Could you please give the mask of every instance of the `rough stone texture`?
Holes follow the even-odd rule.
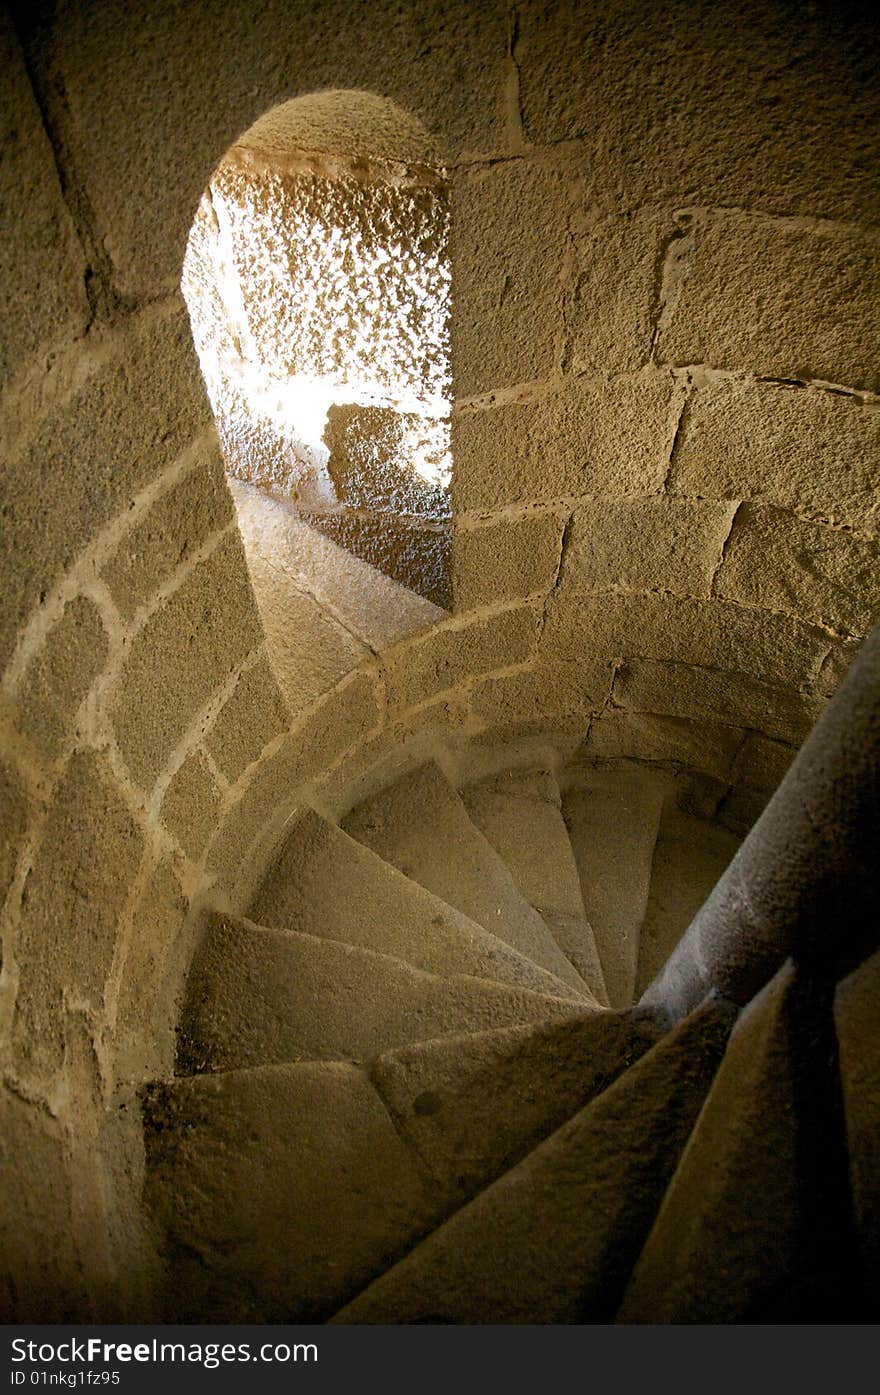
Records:
[[[30,1322],[38,1312],[42,1322],[76,1322],[84,1319],[82,1298],[83,1280],[71,1232],[70,1185],[65,1162],[61,1132],[56,1122],[38,1106],[24,1101],[4,1086],[0,1095],[0,1315],[5,1324]]]
[[[747,831],[759,816],[786,773],[796,752],[792,746],[784,742],[774,741],[750,731],[746,737],[736,759],[732,775],[734,786],[723,802],[719,815],[725,825],[739,831]]]
[[[541,917],[517,888],[509,868],[468,816],[464,801],[435,764],[429,763],[405,775],[357,807],[342,821],[345,830],[395,867],[557,977],[589,998],[586,986],[558,946]]]
[[[3,762],[0,766],[0,906],[4,902],[13,878],[21,840],[27,826],[28,814],[28,798],[18,773],[13,766]]]
[[[15,949],[20,971],[14,1028],[17,1052],[30,1069],[50,1070],[59,1064],[62,1047],[61,1003],[66,991],[99,1007],[113,954],[119,916],[139,863],[144,840],[114,786],[103,759],[91,751],[72,756],[53,802],[41,844],[25,884]]]
[[[0,21],[0,63],[4,76],[0,126],[3,154],[0,200],[17,235],[3,238],[0,282],[4,293],[0,315],[5,328],[0,356],[0,383],[5,384],[31,355],[50,344],[81,335],[87,325],[88,311],[84,282],[85,260],[60,189],[57,167],[7,12]]]
[[[518,890],[540,914],[557,942],[601,1005],[609,1003],[594,935],[585,915],[577,867],[561,809],[561,796],[554,775],[545,769],[516,774],[507,772],[463,789],[460,794],[470,817],[508,867]]]
[[[363,948],[294,932],[269,929],[227,917],[213,916],[190,971],[181,1021],[180,1070],[217,1070],[306,1059],[367,1060],[387,1050],[436,1037],[528,1023],[570,1019],[577,1006],[570,1000],[465,976],[438,977],[413,968],[398,959]]]
[[[538,514],[497,520],[475,528],[457,529],[453,536],[452,577],[453,610],[461,612],[487,604],[495,604],[545,592],[553,586],[558,570],[563,521],[555,515]]]
[[[564,791],[562,810],[569,833],[579,877],[584,910],[592,930],[599,953],[609,1002],[613,1008],[628,1008],[633,1002],[638,960],[640,932],[648,900],[653,856],[666,786],[662,778],[636,770],[590,771],[578,785]]]
[[[654,199],[663,199],[878,221],[880,205],[874,172],[878,162],[877,34],[870,9],[821,7],[792,19],[789,11],[758,0],[746,0],[734,8],[683,2],[667,12],[641,0],[604,0],[587,8],[571,0],[531,0],[520,9],[516,53],[526,139],[539,142],[578,141],[587,202],[604,207],[633,207]]]
[[[216,781],[202,752],[196,748],[185,760],[170,782],[161,805],[160,817],[190,858],[197,862],[217,824],[223,802]]]
[[[414,469],[414,459],[408,453],[421,445],[420,435],[438,435],[437,446],[448,448],[449,420],[440,428],[436,422],[423,426],[418,415],[386,407],[343,405],[330,407],[323,439],[330,451],[327,469],[339,499],[351,507],[386,514],[400,513],[428,518],[446,517],[449,511],[445,490]],[[429,450],[420,462],[426,474],[432,465],[439,472],[442,468]],[[448,393],[448,385],[444,382],[441,387]]]
[[[267,744],[290,725],[290,714],[266,659],[261,659],[241,676],[205,740],[205,746],[229,780],[234,782],[246,768],[258,759]]]
[[[751,727],[771,737],[795,744],[802,741],[824,706],[824,701],[804,693],[772,686],[744,674],[645,660],[631,660],[619,672],[614,691],[615,701],[632,710],[686,718],[704,717],[710,720],[725,719],[738,727]]]
[[[560,280],[569,201],[564,183],[556,173],[536,164],[517,162],[459,175],[452,185],[452,272],[455,290],[452,317],[453,376],[459,396],[546,377],[554,367],[557,336],[562,326]]]
[[[568,366],[572,372],[633,372],[644,366],[650,359],[656,310],[656,282],[658,261],[672,220],[665,210],[646,208],[605,219],[582,215],[575,239],[577,277],[565,318],[568,331]]]
[[[540,646],[542,661],[582,662],[585,649],[589,660],[633,657],[734,670],[773,683],[789,685],[808,682],[816,676],[830,645],[826,633],[792,617],[745,609],[719,600],[709,604],[695,600],[651,595],[606,595],[593,597],[561,589],[549,603]],[[676,710],[673,715],[695,717],[698,711]],[[701,708],[698,715],[712,717]]]
[[[36,745],[52,757],[57,756],[66,744],[72,744],[77,734],[72,728],[73,719],[80,703],[103,666],[108,649],[108,642],[100,614],[92,602],[80,595],[65,607],[62,617],[49,633],[44,645],[29,665],[22,679],[18,700],[18,724]]]
[[[587,659],[583,664],[543,664],[519,673],[485,680],[474,685],[469,698],[473,715],[501,732],[514,733],[523,730],[551,729],[586,734],[591,714],[601,709],[610,694],[613,670],[609,664]]]
[[[794,1078],[798,1062],[793,1058],[789,1024],[793,972],[789,964],[745,1011],[732,1034],[728,1051],[636,1268],[619,1316],[621,1322],[726,1323],[754,1320],[777,1287],[794,1285],[799,1223],[797,1113]]]
[[[248,915],[256,922],[362,947],[395,957],[414,967],[441,976],[470,975],[571,998],[571,988],[510,946],[504,925],[485,929],[340,829],[310,811],[299,818],[249,906]]]
[[[0,658],[6,661],[18,626],[54,579],[68,567],[88,540],[181,453],[187,443],[209,424],[209,411],[192,346],[184,308],[175,304],[173,313],[147,311],[93,357],[86,357],[83,366],[92,368],[86,380],[27,427],[32,433],[11,452],[4,474],[4,506],[0,518],[0,555],[8,560],[2,576],[5,602],[0,630]]]
[[[697,387],[687,400],[667,485],[673,493],[759,500],[783,507],[803,516],[870,535],[876,533],[880,484],[880,409],[850,396],[771,383],[718,379]]]
[[[127,619],[209,536],[231,523],[232,507],[216,442],[201,450],[199,461],[184,477],[161,495],[142,522],[126,534],[114,556],[101,571],[121,614]]]
[[[435,1181],[457,1196],[459,1204],[498,1177],[603,1090],[657,1041],[656,1030],[647,1017],[602,1016],[545,1026],[517,1027],[426,1042],[381,1056],[372,1066],[371,1077],[402,1135],[426,1163]]]
[[[149,1197],[157,1217],[168,1227],[172,1258],[166,1304],[169,1321],[318,1322],[392,1258],[432,1219],[436,1207],[416,1159],[401,1141],[363,1071],[339,1061],[249,1070],[174,1082],[149,1092],[144,1106],[149,1155]]]
[[[673,806],[667,806],[663,813],[653,855],[650,888],[639,936],[638,963],[635,996],[639,997],[653,980],[736,852],[741,840],[733,833],[710,822],[695,818]]]
[[[117,1007],[118,1068],[123,1078],[142,1079],[169,1074],[173,1067],[175,1044],[174,1036],[177,980],[184,966],[175,961],[175,948],[180,936],[187,911],[187,903],[171,864],[162,861],[149,878],[133,916],[131,935]]]
[[[609,759],[629,758],[678,764],[721,779],[728,777],[733,759],[743,740],[743,732],[739,729],[705,720],[696,721],[658,716],[609,708],[600,714],[591,725],[584,749],[588,756]]]
[[[672,433],[669,417],[673,386],[671,375],[654,371],[645,374],[601,379],[567,379],[547,396],[481,409],[453,413],[452,435],[455,466],[451,497],[456,511],[490,509],[514,502],[594,494],[637,494],[659,492],[665,476]]]
[[[538,635],[538,612],[530,607],[518,607],[487,618],[468,618],[464,624],[434,629],[428,636],[392,650],[385,662],[389,708],[403,709],[426,700],[474,675],[483,674],[525,661],[533,653]]]
[[[880,954],[875,954],[839,984],[834,1006],[850,1163],[850,1178],[864,1268],[867,1293],[876,1310],[880,1310],[880,1113],[878,1086],[880,1080],[880,1056],[876,1031],[880,1001]]]
[[[578,507],[567,530],[559,585],[567,589],[602,591],[618,588],[629,590],[661,590],[691,597],[709,596],[711,580],[719,564],[736,506],[703,501],[666,498],[629,501],[593,500]]]
[[[863,634],[868,630],[880,603],[880,553],[875,543],[855,539],[842,532],[794,519],[786,512],[761,505],[744,504],[739,508],[721,568],[715,579],[714,592],[722,597],[742,604],[791,613],[842,633]]]
[[[449,523],[437,524],[386,515],[368,515],[350,509],[336,513],[305,512],[302,517],[315,529],[384,574],[436,606],[446,610],[450,604],[449,566],[452,536]]]
[[[874,391],[880,390],[880,377],[875,366],[876,304],[880,289],[880,241],[876,234],[832,225],[736,214],[708,215],[687,215],[688,252],[685,271],[677,280],[673,302],[667,305],[656,346],[659,359],[675,364],[709,364],[717,368],[744,369],[781,378],[816,379]]]
[[[568,1323],[609,1321],[704,1098],[723,1050],[731,1019],[730,1009],[710,1003],[641,1059],[614,1084],[355,1299],[334,1320],[338,1322]]]
[[[262,638],[258,614],[248,581],[240,540],[231,534],[206,560],[197,565],[135,635],[118,681],[112,704],[112,717],[120,750],[134,778],[148,789],[200,708]]]

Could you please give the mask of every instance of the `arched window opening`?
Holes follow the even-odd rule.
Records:
[[[311,527],[439,606],[448,606],[450,541],[449,198],[443,170],[423,129],[392,103],[364,92],[327,92],[295,100],[269,113],[230,149],[211,178],[190,233],[181,283],[229,474],[292,506]]]

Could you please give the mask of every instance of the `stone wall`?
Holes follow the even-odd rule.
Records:
[[[525,734],[539,726],[565,730],[597,757],[657,759],[697,771],[732,818],[749,818],[837,681],[876,604],[878,382],[870,353],[878,286],[877,30],[843,5],[613,3],[353,6],[345,0],[167,5],[61,2],[51,10],[16,3],[2,27],[8,234],[3,240],[2,758],[3,957],[0,996],[2,1225],[4,1314],[27,1313],[30,1293],[45,1292],[41,1316],[149,1315],[150,1240],[139,1232],[136,1085],[170,1066],[175,994],[205,896],[231,900],[308,783],[364,769],[379,752],[419,728]],[[179,288],[186,238],[214,168],[239,136],[280,102],[327,87],[382,92],[437,134],[452,183],[455,610],[428,632],[385,643],[308,594],[298,612],[336,637],[336,667],[303,666],[299,686],[274,680]]]

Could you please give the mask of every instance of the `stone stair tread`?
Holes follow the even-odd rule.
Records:
[[[552,771],[540,769],[503,773],[459,790],[468,814],[508,867],[519,892],[538,911],[557,943],[603,1006],[609,1003],[593,933],[584,910],[577,867],[561,809],[561,793]]]
[[[678,808],[670,801],[664,809],[654,852],[648,901],[640,933],[636,997],[640,996],[661,970],[686,929],[730,862],[742,840],[725,828],[695,817]]]
[[[654,849],[669,782],[647,771],[613,768],[588,771],[579,776],[578,783],[564,788],[562,809],[577,866],[585,912],[594,934],[611,1007],[624,1008],[634,1001],[639,951],[640,933],[648,901]]]
[[[649,1015],[637,1011],[627,1014],[606,1013],[557,1023],[536,1024],[427,1041],[382,1054],[372,1065],[371,1077],[400,1133],[421,1157],[438,1184],[459,1196],[459,1205],[515,1163],[610,1083],[657,1042],[661,1030]]]
[[[849,1175],[867,1297],[873,1308],[874,1317],[880,1313],[880,1037],[876,1028],[880,1017],[880,954],[879,950],[842,980],[837,988],[834,1011],[849,1158]]]
[[[186,1073],[309,1059],[369,1060],[386,1050],[443,1035],[508,1026],[524,1022],[558,1021],[593,1010],[574,1001],[466,976],[441,977],[426,973],[386,954],[293,931],[266,927],[215,912],[209,919],[189,975],[179,1034],[179,1071]]]
[[[563,982],[403,873],[312,809],[300,816],[286,837],[270,869],[248,907],[248,917],[257,923],[339,941],[385,953],[432,974],[480,977],[579,1000],[583,997],[573,985]]]
[[[338,1323],[546,1323],[604,1321],[610,1320],[722,1056],[735,1011],[721,1000],[710,998],[607,1089],[373,1283],[331,1320]]]
[[[412,879],[590,998],[589,989],[556,943],[540,916],[518,890],[505,863],[470,818],[461,797],[432,761],[406,774],[354,808],[342,822],[343,829]]]
[[[143,1106],[147,1160],[147,1199],[168,1236],[170,1289],[167,1298],[169,1320],[224,1322],[319,1322],[430,1226],[438,1215],[435,1193],[410,1149],[402,1142],[364,1071],[347,1062],[323,1061],[271,1066],[180,1079],[148,1090]]]

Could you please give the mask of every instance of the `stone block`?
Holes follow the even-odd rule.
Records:
[[[455,288],[452,315],[452,364],[456,395],[461,396],[547,377],[556,365],[557,340],[563,324],[561,277],[569,207],[567,186],[555,172],[535,163],[515,162],[476,173],[462,172],[452,186],[452,271]]]
[[[829,648],[826,633],[791,617],[749,610],[718,600],[706,601],[651,595],[609,594],[597,597],[562,589],[549,601],[540,646],[542,660],[574,663],[639,657],[738,670],[773,683],[796,684],[813,681]]]
[[[390,651],[385,660],[388,705],[392,712],[407,708],[456,686],[470,677],[524,662],[534,651],[538,635],[539,613],[531,607],[518,607],[487,618],[466,618],[463,623],[436,627],[428,635]]]
[[[134,778],[145,788],[150,788],[163,765],[198,712],[263,637],[238,536],[232,535],[187,575],[179,587],[134,636],[112,699],[112,718],[120,750]]]
[[[13,878],[20,845],[28,822],[28,798],[17,771],[9,764],[3,761],[0,765],[0,907],[4,902]]]
[[[452,579],[454,610],[461,612],[483,605],[496,604],[548,591],[555,584],[559,563],[564,519],[552,514],[528,514],[514,518],[504,518],[475,527],[456,529],[453,542]]]
[[[4,76],[0,107],[0,130],[4,155],[0,177],[0,201],[5,211],[5,232],[0,249],[0,318],[5,329],[0,350],[0,384],[4,385],[33,354],[81,335],[87,326],[88,308],[85,287],[85,259],[61,191],[52,150],[8,13],[4,13],[0,26],[0,63]]]
[[[658,199],[878,221],[880,201],[875,172],[880,152],[877,91],[873,76],[880,61],[876,25],[869,7],[822,7],[792,24],[789,12],[758,0],[727,6],[659,8],[638,0],[605,0],[585,6],[572,0],[530,0],[518,8],[516,54],[525,138],[543,145],[564,142],[577,153],[591,205],[634,207]]]
[[[436,480],[440,472],[440,461],[448,450],[448,425],[426,419],[413,412],[405,413],[386,406],[330,405],[323,439],[330,452],[327,468],[339,499],[353,508],[385,513],[416,515],[428,518],[444,518],[449,511],[445,489],[413,468],[414,458]],[[372,345],[372,335],[364,337]]]
[[[451,494],[456,512],[478,511],[517,502],[596,494],[648,494],[660,491],[665,477],[674,427],[670,420],[673,385],[670,375],[651,371],[641,375],[601,380],[582,378],[565,380],[557,390],[534,400],[453,414],[453,451],[455,464]]]
[[[385,514],[372,514],[347,510],[331,514],[303,513],[303,518],[315,529],[392,579],[437,606],[446,609],[449,605],[449,560],[451,548],[451,528],[447,522],[434,523],[410,520]]]
[[[223,773],[231,782],[235,782],[244,770],[259,758],[266,745],[290,725],[290,715],[267,660],[263,658],[241,675],[230,697],[224,705],[205,740],[205,745]]]
[[[0,662],[6,662],[18,627],[54,580],[70,566],[86,543],[115,515],[127,509],[133,497],[175,460],[190,440],[210,424],[210,416],[183,306],[171,313],[145,312],[106,345],[100,358],[83,361],[85,381],[47,411],[27,439],[13,450],[4,473],[4,508],[0,517],[0,558],[5,559],[0,578],[5,600],[0,627]]]
[[[655,320],[657,315],[657,269],[665,240],[672,228],[670,213],[650,207],[605,218],[591,219],[583,214],[575,240],[577,273],[574,289],[568,298],[566,318],[568,367],[574,372],[635,372],[647,363],[651,356]]]
[[[142,830],[136,826],[103,758],[92,751],[74,753],[56,791],[43,836],[24,886],[20,923],[15,943],[20,976],[13,1027],[18,1056],[34,1069],[47,1072],[60,1064],[62,1045],[61,997],[65,991],[99,1009],[115,948],[119,917],[140,862],[144,841]]]
[[[188,857],[197,862],[210,836],[216,830],[222,807],[222,797],[210,768],[201,751],[196,749],[185,760],[169,784],[161,806],[160,817],[170,832],[174,835]]]
[[[690,250],[678,276],[674,298],[666,306],[657,343],[657,359],[672,364],[704,364],[789,379],[821,380],[876,392],[880,389],[880,373],[876,366],[876,306],[880,290],[880,242],[875,235],[833,225],[734,213],[688,216]]]
[[[668,481],[669,492],[712,497],[762,500],[810,518],[871,535],[877,533],[880,504],[880,409],[857,399],[821,391],[760,382],[718,379],[696,389],[685,408]]]
[[[113,557],[102,569],[102,575],[122,615],[127,619],[155,592],[159,585],[193,554],[204,541],[232,521],[233,509],[223,472],[222,460],[216,442],[212,441],[200,450],[198,462],[184,477],[161,495],[144,519],[124,537]]]
[[[832,696],[845,676],[860,647],[857,642],[848,640],[833,642],[820,669],[815,686],[828,697]]]
[[[104,665],[108,651],[108,641],[99,612],[92,602],[81,595],[66,605],[61,619],[50,631],[42,647],[28,666],[22,678],[18,698],[18,725],[41,750],[54,757],[77,736],[71,727],[79,705]]]
[[[134,912],[128,951],[123,968],[117,1003],[117,1054],[119,1070],[127,1078],[142,1079],[170,1073],[173,1068],[175,1049],[176,999],[186,967],[181,944],[188,904],[171,864],[163,861],[152,872]]]
[[[803,741],[824,706],[823,700],[795,690],[775,687],[744,674],[696,667],[685,664],[636,659],[628,662],[619,671],[614,687],[614,701],[627,709],[689,719],[705,718],[755,730],[772,738],[797,744]]]
[[[852,634],[865,634],[880,605],[880,555],[876,544],[827,527],[793,518],[788,512],[760,504],[741,505],[713,589],[718,596],[748,606],[791,613],[835,631]]]
[[[727,778],[744,733],[741,729],[704,719],[697,721],[610,708],[599,714],[592,724],[584,748],[587,755],[603,759],[634,759],[675,764],[720,779]]]
[[[735,784],[770,795],[775,792],[787,772],[796,753],[792,746],[780,741],[769,740],[755,733],[749,733],[737,757],[734,774]]]
[[[577,507],[567,531],[561,570],[561,585],[569,590],[604,591],[619,588],[626,590],[661,590],[691,597],[708,597],[713,576],[720,562],[736,505],[696,500],[653,498],[621,501],[591,500]]]
[[[471,713],[489,727],[512,732],[547,729],[585,734],[591,715],[600,709],[610,694],[613,672],[610,666],[597,662],[582,665],[546,664],[516,674],[488,678],[476,683],[471,692]]]

